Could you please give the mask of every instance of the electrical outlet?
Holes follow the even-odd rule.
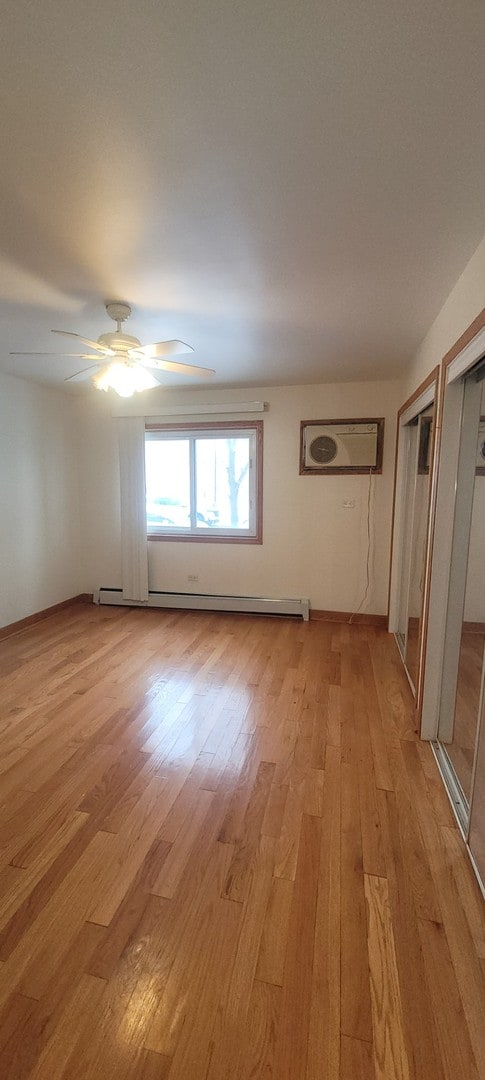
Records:
[[[199,581],[199,578],[197,574],[189,574],[187,580],[190,582],[195,583]]]

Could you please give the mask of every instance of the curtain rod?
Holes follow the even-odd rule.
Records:
[[[112,413],[113,417],[139,416],[150,417],[156,417],[225,414],[240,414],[261,413],[267,410],[267,403],[260,401],[245,402],[236,401],[234,402],[211,402],[164,405],[162,404],[149,408],[137,402],[135,407],[126,405],[114,407]]]

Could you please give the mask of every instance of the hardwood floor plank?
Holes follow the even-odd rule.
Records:
[[[483,1018],[485,1014],[485,988],[480,965],[466,917],[464,917],[452,863],[444,843],[445,831],[438,824],[433,811],[433,803],[416,745],[409,743],[402,747],[408,773],[412,780],[416,807],[432,873],[440,900],[443,924],[459,989],[467,1025],[479,1071],[485,1074],[485,1041],[483,1035]]]
[[[175,896],[181,878],[190,858],[190,854],[197,837],[203,826],[204,820],[214,799],[214,792],[201,790],[197,794],[197,798],[192,815],[180,830],[173,843],[170,851],[162,866],[159,874],[151,889],[153,894],[171,899]]]
[[[83,975],[74,994],[68,1003],[51,1037],[42,1050],[30,1075],[30,1080],[61,1080],[66,1065],[79,1037],[92,1020],[105,987],[105,982],[90,975]]]
[[[97,891],[101,887],[110,854],[109,842],[113,840],[109,834],[98,833],[86,848],[73,868],[67,875],[34,922],[24,927],[24,933],[0,971],[0,1002],[15,988],[33,999],[41,997],[87,917]]]
[[[476,953],[480,959],[485,960],[485,907],[479,885],[468,860],[464,860],[464,843],[455,825],[451,827],[442,827],[441,835],[446,855],[446,861],[451,867],[455,883],[460,899],[462,910],[470,930],[473,940]]]
[[[405,1043],[400,992],[389,903],[387,881],[382,878],[365,874],[365,891],[368,909],[368,940],[372,1003],[374,1059],[376,1076],[380,1080],[409,1080],[409,1069]]]
[[[416,912],[419,917],[437,922],[441,921],[441,913],[440,900],[431,869],[428,852],[425,846],[421,826],[421,822],[416,812],[416,794],[410,786],[403,753],[404,743],[399,742],[398,746],[389,747],[389,758],[394,779],[399,828],[403,849],[411,878]]]
[[[89,973],[108,980],[113,977],[120,958],[136,934],[149,906],[151,890],[171,849],[171,845],[157,838],[153,843],[149,852],[132,884],[109,926],[105,928],[99,924],[93,924],[100,932],[100,940],[87,969]]]
[[[275,1077],[274,1066],[277,1033],[281,1006],[281,987],[255,980],[253,984],[249,1006],[247,1021],[243,1039],[245,1049],[240,1058],[238,1072],[234,1080],[253,1080],[257,1077]]]
[[[283,985],[286,952],[294,885],[292,881],[282,878],[273,878],[268,905],[264,921],[261,941],[256,972],[256,978],[260,981],[266,982],[279,986]]]
[[[281,834],[282,824],[284,817],[289,788],[288,784],[282,783],[282,770],[278,765],[275,770],[273,781],[269,795],[262,826],[262,834],[278,839]]]
[[[242,766],[236,779],[228,811],[222,824],[218,839],[222,842],[232,844],[236,842],[241,837],[242,825],[250,795],[251,787],[254,782],[259,765],[258,742],[256,735],[245,735],[241,737],[242,753]]]
[[[321,817],[323,813],[325,774],[324,769],[312,769],[306,779],[304,805],[303,807],[304,813],[314,816]]]
[[[414,900],[412,878],[400,832],[396,793],[382,790],[379,794],[381,818],[387,851],[389,900],[402,1006],[406,1048],[410,1077],[414,1080],[424,1076],[429,1080],[444,1080],[444,1073],[437,1039],[435,1019],[426,980]]]
[[[417,741],[416,747],[426,780],[436,819],[439,824],[455,829],[456,823],[452,808],[439,772],[435,758],[428,742]]]
[[[137,1080],[168,1080],[170,1070],[172,1063],[171,1059],[152,1051],[146,1050],[140,1054],[137,1075]]]
[[[373,1037],[370,989],[369,960],[367,949],[367,926],[362,853],[361,827],[359,812],[358,774],[356,766],[344,762],[341,766],[341,913],[340,929],[341,951],[341,1032],[351,1037],[371,1042]]]
[[[89,912],[89,917],[92,921],[108,926],[124,898],[157,835],[167,811],[167,803],[166,799],[167,785],[165,780],[155,777],[149,784],[130,814],[122,831],[118,835],[104,834],[112,839],[108,849],[107,861],[100,890],[100,896],[96,898]]]
[[[223,1035],[225,1016],[225,1005],[232,973],[232,965],[242,922],[241,905],[221,899],[214,905],[214,924],[209,934],[209,940],[204,962],[199,968],[197,977],[191,988],[190,1000],[186,1000],[187,1011],[183,1025],[179,1033],[170,1074],[171,1080],[184,1080],[188,1077],[206,1076],[213,1058],[216,1044]]]
[[[294,881],[296,876],[301,827],[306,791],[306,778],[304,773],[296,772],[291,778],[289,783],[280,834],[277,845],[275,871],[275,876],[285,878]]]
[[[23,1080],[36,1065],[47,1044],[55,1035],[58,1024],[62,1023],[65,1010],[77,993],[91,955],[99,940],[100,928],[85,923],[65,956],[62,968],[47,985],[45,995],[38,1000],[13,993],[6,1016],[0,1018],[2,1034],[9,1029],[10,1010],[16,1013],[16,1004],[22,1001],[28,1002],[28,1008],[23,1010],[23,1019],[10,1040],[1,1038],[0,1070],[2,1075]],[[94,982],[102,986],[101,979]]]
[[[159,994],[159,1000],[153,1012],[153,1018],[146,1031],[143,1040],[145,1047],[171,1057],[175,1050],[181,1028],[185,1020],[189,999],[196,992],[198,975],[205,972],[208,954],[213,948],[212,936],[218,934],[226,915],[230,918],[235,914],[228,910],[220,895],[232,855],[232,848],[217,841],[207,854],[205,872],[196,896],[189,905],[182,905],[183,918],[180,922],[180,935],[173,953],[173,962]],[[239,905],[235,917],[239,919],[240,911]]]
[[[77,809],[90,814],[94,813],[107,815],[113,802],[117,803],[123,793],[146,764],[147,760],[147,755],[141,751],[130,749],[123,750],[107,771],[86,795],[81,799]]]
[[[22,856],[22,861],[30,864],[22,868],[22,873],[16,883],[3,893],[0,903],[0,928],[5,927],[29,896],[61,853],[86,822],[86,815],[76,812],[72,812],[65,817],[62,823],[51,839],[47,836],[45,845],[37,845],[35,849],[29,848],[29,858]]]
[[[339,1076],[341,1015],[340,1009],[341,987],[340,954],[341,919],[340,908],[340,819],[341,807],[340,750],[332,745],[328,745],[326,755],[325,785],[323,792],[320,851],[311,992],[310,1018],[306,1080],[318,1080],[323,1075],[330,1079]]]
[[[253,869],[260,838],[262,825],[275,771],[275,765],[266,761],[261,761],[250,796],[243,822],[240,836],[235,844],[234,854],[229,869],[223,892],[225,897],[234,901],[243,902],[248,897]]]
[[[351,1038],[346,1036],[342,1036],[341,1041],[341,1070],[340,1074],[341,1080],[375,1080],[375,1074],[373,1054],[373,1048],[370,1043]],[[332,1074],[329,1074],[329,1080],[333,1080]]]
[[[306,1073],[310,1021],[316,914],[321,842],[321,819],[304,815],[302,821],[301,835],[290,917],[281,1002],[280,1020],[278,1027],[274,1072],[282,1080],[304,1080]]]
[[[0,956],[6,961],[18,945],[25,933],[26,928],[33,924],[56,893],[63,881],[75,866],[98,832],[96,821],[89,816],[84,826],[76,832],[73,838],[61,852],[32,890],[0,933]]]
[[[35,1002],[31,999],[14,992],[7,1000],[4,1006],[0,1011],[0,1066],[3,1075],[8,1076],[9,1060],[13,1056],[18,1059],[20,1055],[20,1047],[24,1041],[24,1032],[31,1024],[32,1015],[35,1008]]]
[[[237,1070],[240,1056],[244,1049],[241,1041],[246,1022],[250,999],[257,963],[263,924],[269,898],[273,873],[275,844],[273,839],[261,836],[248,901],[242,906],[241,927],[225,1001],[224,1015],[210,1062],[206,1080],[229,1080]]]
[[[340,748],[341,744],[341,710],[340,706],[341,700],[341,680],[339,686],[333,685],[329,686],[328,691],[327,735],[327,746],[330,745]]]
[[[445,933],[442,924],[420,919],[418,925],[423,953],[429,993],[432,1001],[446,1080],[480,1080],[480,1075],[478,1071],[469,1036],[462,1004]],[[450,1024],[453,1016],[454,1023]]]

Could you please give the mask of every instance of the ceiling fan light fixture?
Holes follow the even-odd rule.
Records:
[[[136,392],[140,392],[160,385],[158,381],[144,368],[137,364],[119,360],[115,360],[104,367],[100,372],[93,376],[93,383],[97,389],[107,392],[111,388],[121,397],[126,398],[131,397]]]

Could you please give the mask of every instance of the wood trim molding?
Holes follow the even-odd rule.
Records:
[[[433,382],[436,382],[440,374],[440,364],[436,364],[436,365],[427,377],[420,382],[419,385],[413,394],[411,394],[398,411],[398,416],[401,417],[406,410],[412,406],[425,391],[430,387]]]
[[[446,369],[459,354],[485,326],[485,308],[483,308],[473,321],[445,355],[442,361],[442,366]]]
[[[417,401],[422,394],[431,386],[433,382],[437,382],[439,375],[440,365],[436,365],[429,374],[398,410],[398,418]]]
[[[362,613],[354,614],[349,611],[333,611],[310,608],[310,620],[357,625],[363,625],[387,628],[387,614],[382,614]]]
[[[44,620],[56,613],[72,606],[78,603],[93,603],[93,593],[82,593],[44,609],[29,616],[0,628],[0,640],[7,638],[20,632],[26,628],[36,623]]]

